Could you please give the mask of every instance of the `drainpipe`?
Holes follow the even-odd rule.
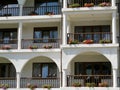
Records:
[[[119,14],[119,17],[118,18],[119,18],[119,36],[118,36],[119,49],[118,52],[119,54],[118,55],[119,56],[119,60],[118,61],[120,61],[120,1],[118,0],[118,2],[117,2],[117,7],[118,7],[118,14]],[[118,62],[119,63],[119,62]],[[119,82],[118,83],[119,83]]]

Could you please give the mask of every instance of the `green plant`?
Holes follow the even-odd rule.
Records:
[[[43,48],[48,49],[52,48],[52,45],[44,45]]]
[[[71,44],[78,44],[79,43],[78,40],[74,40],[74,41],[70,39],[68,43]]]
[[[9,88],[8,84],[0,84],[0,88],[3,88],[3,90],[7,90],[5,89]]]
[[[73,3],[75,4],[70,4],[69,7],[70,8],[80,7],[80,4],[78,3]]]
[[[34,88],[37,88],[37,85],[35,85],[28,83],[27,86],[27,88],[31,88],[29,89],[34,90]]]
[[[86,86],[89,87],[95,87],[97,85],[94,83],[86,83]]]
[[[72,86],[77,87],[81,87],[81,83],[75,82],[77,83],[73,83]]]
[[[113,41],[109,40],[99,40],[99,43],[111,43]]]
[[[45,84],[47,85],[43,85],[43,88],[48,88],[48,89],[52,88],[52,86],[50,85]]]
[[[29,46],[29,49],[37,49],[39,47],[35,46]]]

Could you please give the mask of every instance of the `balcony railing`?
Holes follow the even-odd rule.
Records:
[[[19,16],[19,7],[11,7],[7,8],[4,8],[0,9],[0,16]]]
[[[101,82],[101,84],[104,83],[108,86],[110,87],[113,86],[113,80],[112,75],[68,75],[67,78],[67,86],[73,86],[73,84],[78,83],[82,84],[80,85],[84,87],[85,87],[89,85],[93,85],[93,87],[98,87]]]
[[[45,85],[49,85],[53,88],[59,88],[60,86],[60,78],[21,78],[20,81],[21,82],[20,85],[21,88],[26,88],[27,84],[29,83],[35,85],[37,85],[38,88],[41,88]]]
[[[17,49],[18,48],[17,41],[16,39],[8,40],[6,40],[0,39],[0,49]]]
[[[93,40],[93,43],[110,43],[112,42],[112,38],[111,40],[112,36],[111,32],[94,32],[92,33],[68,33],[67,36],[67,42],[68,44],[70,40],[75,41],[79,42],[77,43],[79,44],[83,44],[83,41],[86,40]],[[104,42],[102,42],[102,41],[103,41]]]
[[[30,15],[47,15],[48,14],[57,15],[61,14],[61,7],[62,9],[61,5],[57,5],[55,6],[46,6],[32,7],[23,7],[23,16]],[[18,7],[6,7],[8,8],[4,8],[0,9],[0,16],[5,16],[3,17],[8,16],[19,16],[20,8]]]
[[[93,5],[91,6],[111,6],[111,0],[68,0],[68,7],[71,7],[73,5],[74,8],[75,6],[78,7],[85,7],[85,3],[93,3]],[[101,4],[102,4],[103,5],[101,5]],[[108,4],[109,4],[110,5],[108,5]]]
[[[7,86],[10,88],[16,88],[16,82],[17,84],[16,79],[17,78],[11,77],[0,77],[0,85],[3,84],[9,85]]]
[[[60,39],[26,39],[22,40],[22,49],[27,49],[31,47],[33,47],[33,50],[35,46],[37,48],[40,49],[44,48],[42,49],[47,48],[59,48],[60,46]]]
[[[24,7],[23,10],[23,15],[49,15],[47,14],[51,15],[49,14],[53,15],[56,15],[61,14],[61,7],[62,9],[61,5],[56,5],[58,6],[46,6],[32,7]]]

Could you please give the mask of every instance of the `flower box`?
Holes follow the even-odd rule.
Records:
[[[52,45],[44,45],[43,48],[47,49],[51,49],[52,47]]]
[[[107,6],[111,6],[111,3],[109,2],[103,2],[98,5],[102,7]]]
[[[71,4],[70,3],[69,8],[73,8],[80,7],[80,4],[78,3],[73,3],[75,4]]]
[[[74,40],[69,40],[69,42],[67,43],[72,44],[77,44],[80,43],[76,40],[72,41]]]
[[[94,3],[86,3],[85,2],[84,7],[93,7],[94,5]]]
[[[98,86],[101,87],[108,87],[109,86],[107,82],[101,82],[103,83],[99,83]]]
[[[29,49],[37,49],[39,47],[35,46],[29,46]]]
[[[27,86],[27,88],[31,88],[29,89],[34,90],[34,88],[37,88],[37,85],[35,85],[28,83]]]
[[[2,46],[3,51],[4,50],[8,50],[11,49],[11,46],[9,45],[6,45]]]
[[[92,44],[93,42],[93,40],[84,40],[83,43],[86,44]]]
[[[73,83],[72,86],[75,87],[81,87],[81,83]]]
[[[112,41],[110,40],[99,40],[99,43],[104,43],[102,44],[107,43],[112,43]]]

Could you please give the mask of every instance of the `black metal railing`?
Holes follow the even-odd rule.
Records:
[[[79,7],[84,7],[85,3],[93,3],[94,5],[92,6],[98,6],[103,3],[104,5],[102,6],[111,6],[109,5],[105,5],[105,3],[108,4],[109,3],[110,5],[111,1],[112,0],[68,0],[67,4],[68,2],[68,7],[71,5],[77,6],[76,5]]]
[[[105,84],[106,86],[105,87],[109,86],[110,87],[114,86],[113,85],[113,79],[112,75],[67,75],[67,86],[72,86],[76,84],[74,83],[78,83],[82,85],[80,86],[87,87],[91,86],[94,87],[103,87],[99,85],[101,84],[101,85]]]
[[[20,87],[23,88],[27,88],[27,84],[37,85],[36,86],[38,87],[36,88],[41,88],[45,85],[49,85],[53,88],[59,88],[60,86],[60,78],[43,78],[31,77],[33,78],[22,77],[20,80]]]
[[[93,43],[112,43],[112,36],[111,32],[92,32],[90,33],[68,33],[67,36],[67,43],[69,43],[71,41],[76,41],[80,44],[81,44],[86,40],[93,40]]]
[[[62,9],[61,5],[56,5],[58,6],[46,6],[32,7],[23,7],[23,16],[26,15],[46,15],[50,13],[53,15],[56,15],[61,14],[61,7]]]
[[[52,39],[23,39],[22,42],[22,49],[29,49],[31,47],[34,49],[38,49],[36,48],[40,49],[44,48],[42,49],[47,48],[59,48],[60,46],[60,39],[54,39],[50,38]]]

